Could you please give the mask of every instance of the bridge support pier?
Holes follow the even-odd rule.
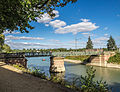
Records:
[[[64,59],[64,57],[50,57],[50,72],[61,73],[61,72],[65,72]]]

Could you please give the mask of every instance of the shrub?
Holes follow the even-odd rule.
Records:
[[[76,89],[81,91],[84,92],[109,92],[110,91],[109,87],[107,83],[102,81],[103,80],[97,81],[94,80],[95,76],[95,71],[97,71],[92,68],[94,67],[89,67],[86,71],[87,75],[86,76],[82,76],[82,75],[78,78],[76,78],[76,83],[73,83],[75,84],[73,85]],[[79,84],[77,85],[76,86],[76,88],[75,85],[76,84],[78,83],[79,81]]]
[[[47,77],[45,74],[45,72],[41,72],[40,69],[35,68],[37,67],[32,67],[31,72],[31,74],[37,77],[39,77],[43,79],[46,79]]]
[[[117,53],[117,54],[109,58],[110,59],[106,62],[111,63],[115,63],[120,64],[120,53]]]
[[[27,72],[28,74],[29,70],[30,69],[26,69],[23,65],[19,64],[13,64],[12,66],[18,69],[24,71],[22,72]]]

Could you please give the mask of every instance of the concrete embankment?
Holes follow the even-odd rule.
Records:
[[[99,63],[88,63],[85,65],[94,66],[104,67],[113,68],[120,68],[120,64],[109,63],[105,62],[107,63],[105,64],[100,65]]]
[[[53,83],[50,81],[44,80],[33,76],[29,74],[25,74],[21,71],[9,65],[4,64],[6,63],[0,62],[0,92],[74,92],[73,90],[66,88],[58,84],[54,83]]]
[[[68,62],[77,64],[81,64],[83,62],[79,60],[74,60],[68,59],[64,59],[65,62]]]

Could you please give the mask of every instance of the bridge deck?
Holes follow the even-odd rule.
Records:
[[[0,53],[0,58],[4,58],[4,57],[9,58],[13,58],[16,57],[14,58],[21,57],[37,57],[50,56],[55,56],[59,57],[70,56],[74,56],[87,55],[99,55],[103,53],[104,52],[99,52],[95,51],[97,52],[51,52],[53,53],[49,52],[27,52],[13,53]]]

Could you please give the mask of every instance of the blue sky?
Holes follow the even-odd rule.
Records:
[[[51,19],[46,13],[44,14],[42,19],[37,18],[38,22],[31,22],[31,25],[35,27],[35,29],[31,30],[29,30],[29,33],[20,33],[17,31],[16,31],[11,34],[7,32],[5,33],[6,39],[5,43],[7,43],[13,49],[33,48],[41,49],[48,48],[75,48],[75,38],[79,39],[77,42],[77,47],[80,48],[85,48],[87,40],[90,35],[94,45],[94,48],[99,48],[106,47],[107,41],[108,40],[110,35],[112,35],[115,40],[117,45],[120,45],[120,0],[78,0],[76,3],[72,4],[68,4],[67,6],[60,8],[56,8],[56,10],[54,12],[56,15],[54,19]]]

